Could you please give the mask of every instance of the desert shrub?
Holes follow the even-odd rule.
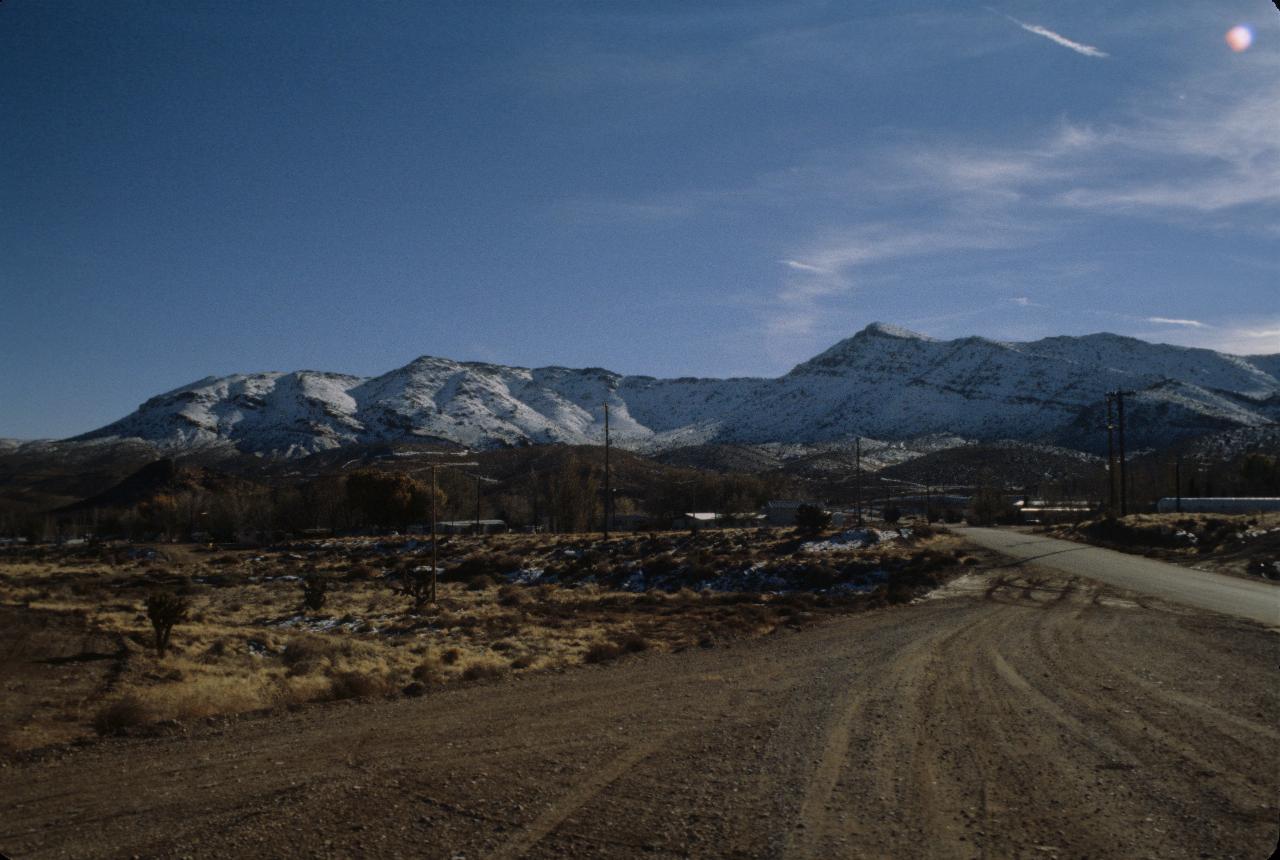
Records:
[[[93,724],[95,731],[102,736],[120,734],[151,721],[151,711],[137,695],[129,694],[103,706],[94,717]]]
[[[496,577],[521,568],[520,560],[515,556],[503,553],[477,553],[466,558],[456,565],[441,574],[442,580],[453,582],[468,582],[473,578],[480,576]]]
[[[361,563],[350,566],[348,572],[345,577],[348,581],[371,580],[379,577],[379,570],[368,564]]]
[[[472,663],[465,668],[461,675],[463,681],[473,681],[497,678],[503,676],[507,670],[507,666],[496,660],[485,659]]]
[[[461,651],[457,648],[450,648],[442,653],[440,659],[446,665],[453,665],[457,663],[461,657]]]
[[[533,658],[527,655],[522,655],[513,659],[510,665],[512,669],[521,670],[528,668],[533,665]]]
[[[621,635],[615,640],[617,645],[626,653],[637,653],[645,651],[649,648],[649,641],[639,634],[634,632],[629,632]]]
[[[625,652],[619,645],[613,642],[597,642],[590,646],[584,654],[583,659],[585,663],[602,663],[617,659]]]
[[[830,525],[831,519],[831,514],[816,505],[801,505],[797,508],[796,517],[796,526],[799,531],[809,534],[813,534],[822,531]]]
[[[368,658],[373,652],[373,648],[365,643],[343,637],[311,634],[294,637],[287,643],[281,656],[282,661],[289,669],[288,675],[305,675],[349,659]]]
[[[886,505],[882,511],[882,519],[885,523],[892,524],[896,524],[901,518],[901,511],[899,507],[895,505]]]
[[[511,607],[523,605],[524,603],[528,602],[529,598],[524,589],[519,586],[509,584],[501,587],[498,592],[498,603],[503,606]]]
[[[412,676],[415,680],[425,684],[432,684],[442,682],[445,677],[442,660],[438,655],[430,654],[421,661],[412,671]]]
[[[319,636],[307,636],[292,639],[287,643],[281,657],[282,661],[289,669],[291,674],[306,674],[318,668],[321,663],[330,659],[334,652],[333,644]]]
[[[495,581],[490,575],[477,575],[468,580],[467,585],[467,589],[471,591],[485,591],[497,585]]]
[[[327,582],[324,577],[315,572],[310,572],[300,580],[304,609],[315,612],[321,610],[326,602]]]
[[[816,564],[806,568],[804,575],[804,584],[810,588],[828,588],[840,581],[840,574],[834,569],[828,565],[822,564]]]
[[[225,656],[227,652],[227,643],[225,639],[220,638],[213,641],[202,656],[203,662],[215,662],[216,660]]]
[[[714,578],[716,571],[712,565],[703,561],[696,561],[687,567],[684,573],[685,580],[692,583],[697,583]]]
[[[649,576],[660,576],[670,574],[677,566],[675,560],[669,554],[659,554],[643,560],[642,564],[642,568]]]
[[[330,681],[330,697],[336,700],[373,698],[385,695],[388,688],[385,679],[366,673],[349,671],[335,674]]]
[[[147,616],[152,625],[154,634],[154,645],[159,657],[163,657],[168,648],[173,627],[186,618],[188,609],[186,600],[171,592],[154,592],[146,598]]]
[[[395,569],[389,577],[389,582],[393,591],[409,598],[415,610],[420,610],[433,598],[432,570],[430,566],[420,565],[411,560],[405,562]]]

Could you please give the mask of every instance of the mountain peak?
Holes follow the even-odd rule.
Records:
[[[877,321],[871,323],[858,333],[858,336],[873,336],[897,339],[931,341],[935,339],[899,326]]]
[[[601,433],[599,405],[607,399],[614,408],[611,427],[622,444],[657,448],[714,441],[740,443],[801,443],[835,441],[860,435],[892,440],[936,433],[975,438],[1068,439],[1095,445],[1091,412],[1111,389],[1147,390],[1142,402],[1176,410],[1176,421],[1147,421],[1152,439],[1184,435],[1209,427],[1266,425],[1280,416],[1280,362],[1242,358],[1106,335],[1053,338],[1027,343],[1007,343],[974,337],[942,341],[877,321],[777,379],[662,379],[622,376],[600,368],[517,368],[422,355],[402,368],[369,379],[314,372],[243,374],[208,380],[150,400],[130,416],[79,438],[137,438],[155,441],[161,450],[179,452],[204,446],[230,444],[246,452],[294,456],[353,444],[382,444],[431,436],[475,448],[532,443],[597,444]]]

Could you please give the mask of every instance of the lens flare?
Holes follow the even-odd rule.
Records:
[[[1238,25],[1231,28],[1226,34],[1225,38],[1227,43],[1231,50],[1238,53],[1246,51],[1251,45],[1253,40],[1253,34],[1250,28],[1244,25]]]

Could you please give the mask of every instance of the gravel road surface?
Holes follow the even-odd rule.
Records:
[[[927,600],[713,649],[632,658],[617,664],[442,690],[419,699],[335,704],[178,729],[168,736],[110,740],[5,763],[0,769],[0,851],[14,858],[95,857],[957,857],[1260,858],[1275,848],[1280,794],[1279,635],[1251,622],[1184,608],[1082,579],[1018,567],[970,573]]]

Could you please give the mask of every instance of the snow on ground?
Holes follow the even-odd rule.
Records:
[[[848,530],[824,540],[807,542],[801,545],[800,550],[806,553],[826,553],[843,550],[858,549],[880,543],[889,542],[910,537],[911,529],[886,530],[864,528]]]

